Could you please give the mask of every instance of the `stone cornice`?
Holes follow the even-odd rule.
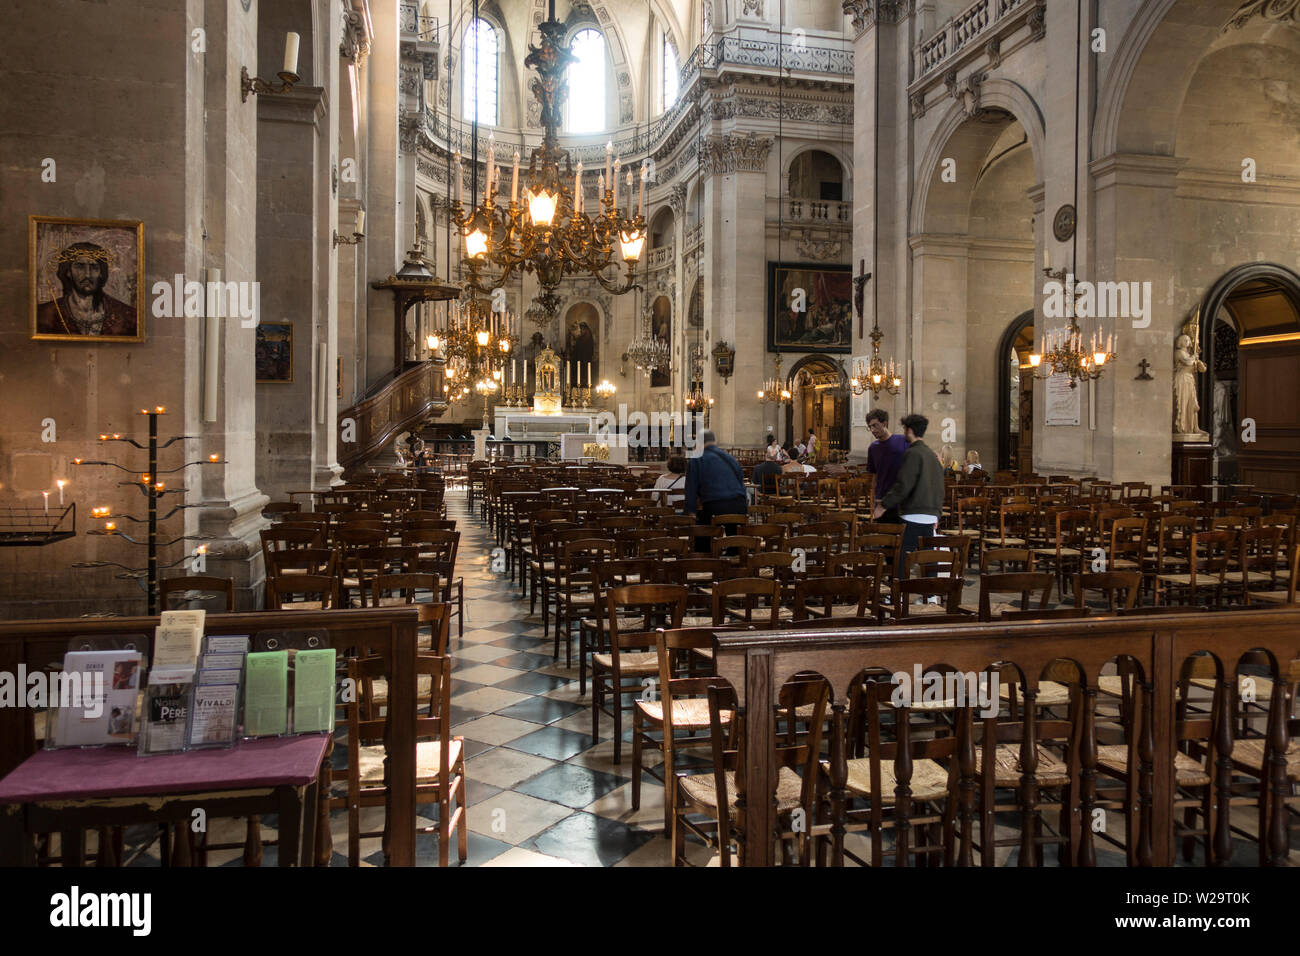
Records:
[[[1135,185],[1151,187],[1175,188],[1177,174],[1187,160],[1171,156],[1151,154],[1133,154],[1115,153],[1089,163],[1089,171],[1095,182],[1098,190],[1120,185]]]
[[[1223,28],[1225,33],[1232,29],[1241,29],[1252,19],[1259,17],[1273,23],[1279,23],[1300,28],[1300,0],[1245,0]]]

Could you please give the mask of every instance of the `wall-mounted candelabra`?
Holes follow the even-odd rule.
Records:
[[[73,459],[74,467],[110,467],[139,477],[118,483],[122,486],[135,487],[146,498],[147,506],[144,518],[129,514],[116,514],[107,506],[92,508],[91,518],[105,522],[101,528],[86,532],[92,535],[115,536],[131,544],[147,548],[147,565],[143,568],[131,567],[117,562],[101,561],[77,562],[73,568],[117,567],[124,571],[118,578],[139,581],[147,596],[147,613],[152,616],[158,613],[162,571],[175,567],[192,556],[187,554],[168,565],[159,565],[158,552],[160,547],[168,547],[180,542],[211,540],[211,535],[182,535],[167,541],[159,541],[158,523],[193,505],[179,502],[164,514],[159,514],[160,503],[169,495],[184,496],[186,487],[169,487],[159,476],[180,473],[192,466],[226,463],[217,453],[161,472],[158,467],[158,451],[193,436],[177,435],[159,444],[158,418],[167,413],[162,405],[151,409],[141,409],[140,414],[148,417],[148,441],[143,444],[118,433],[104,433],[97,436],[100,443],[121,442],[148,452],[148,471],[139,472],[114,461]],[[142,538],[129,535],[119,525],[122,520],[145,526]],[[199,546],[198,555],[207,555],[206,546]]]

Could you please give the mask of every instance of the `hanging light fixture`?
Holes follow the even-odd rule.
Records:
[[[902,385],[901,374],[892,358],[887,362],[880,357],[880,341],[884,336],[873,313],[873,327],[870,337],[872,341],[872,355],[869,362],[854,361],[853,374],[849,383],[849,388],[856,397],[870,391],[875,400],[883,390],[891,395],[897,395]]]
[[[1039,350],[1029,355],[1029,363],[1036,379],[1045,380],[1056,374],[1068,375],[1070,388],[1076,388],[1078,381],[1098,380],[1103,373],[1105,365],[1115,360],[1114,335],[1105,336],[1098,330],[1093,332],[1085,345],[1083,332],[1077,321],[1074,300],[1081,293],[1074,285],[1073,276],[1068,276],[1064,270],[1053,272],[1048,265],[1043,271],[1048,278],[1061,282],[1064,288],[1068,322],[1066,327],[1049,330],[1041,336]]]
[[[641,258],[646,239],[644,201],[649,165],[641,163],[639,196],[634,196],[632,169],[626,169],[625,194],[620,196],[618,180],[622,164],[608,144],[604,172],[598,175],[597,208],[589,211],[584,204],[582,163],[573,166],[568,151],[559,147],[557,133],[567,86],[565,72],[576,56],[562,44],[566,26],[556,19],[554,0],[550,0],[548,20],[538,25],[542,44],[531,47],[524,64],[539,74],[530,84],[541,106],[543,141],[531,154],[521,193],[519,153],[515,153],[508,201],[498,194],[502,170],[495,165],[494,137],[489,137],[487,181],[482,202],[477,202],[476,175],[472,210],[466,211],[463,202],[463,177],[457,152],[457,195],[450,212],[464,239],[466,287],[487,295],[520,271],[534,274],[542,290],[537,298],[549,319],[558,314],[561,299],[556,290],[562,278],[576,276],[593,278],[605,289],[617,296],[632,291],[635,265]],[[477,144],[477,116],[473,124],[475,148]],[[611,267],[623,273],[609,277]]]
[[[698,342],[691,349],[691,379],[683,399],[683,407],[687,410],[698,414],[707,412],[714,405],[714,399],[704,388],[703,382],[704,372],[704,349]]]
[[[782,357],[777,353],[774,357],[774,375],[763,382],[762,386],[757,392],[757,399],[766,404],[779,404],[790,405],[793,401],[792,392],[781,376]]]
[[[651,328],[650,316],[648,312],[643,318],[642,329],[639,335],[626,349],[627,358],[639,370],[648,376],[653,372],[665,370],[671,361],[670,346],[667,342],[655,336]]]

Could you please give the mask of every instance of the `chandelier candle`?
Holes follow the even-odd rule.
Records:
[[[573,214],[578,215],[582,213],[583,195],[582,179],[583,165],[580,160],[576,165],[574,189],[574,205]]]
[[[514,205],[517,201],[520,154],[520,153],[517,148],[513,155],[512,181],[510,203]]]
[[[612,207],[617,210],[618,204],[618,185],[619,173],[621,165],[621,159],[616,157],[613,164],[613,174],[611,187],[612,191]]]

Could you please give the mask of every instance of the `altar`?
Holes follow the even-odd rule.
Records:
[[[524,404],[525,392],[523,386],[506,394],[514,403],[495,407],[492,438],[499,441],[555,443],[562,459],[593,458],[616,461],[619,453],[614,447],[618,442],[598,439],[597,425],[600,411],[589,407],[566,407],[564,403],[565,395],[589,406],[591,388],[560,388],[559,362],[554,352],[548,348],[538,354],[536,365],[536,387],[530,407]],[[626,448],[622,447],[622,460],[626,462]]]

